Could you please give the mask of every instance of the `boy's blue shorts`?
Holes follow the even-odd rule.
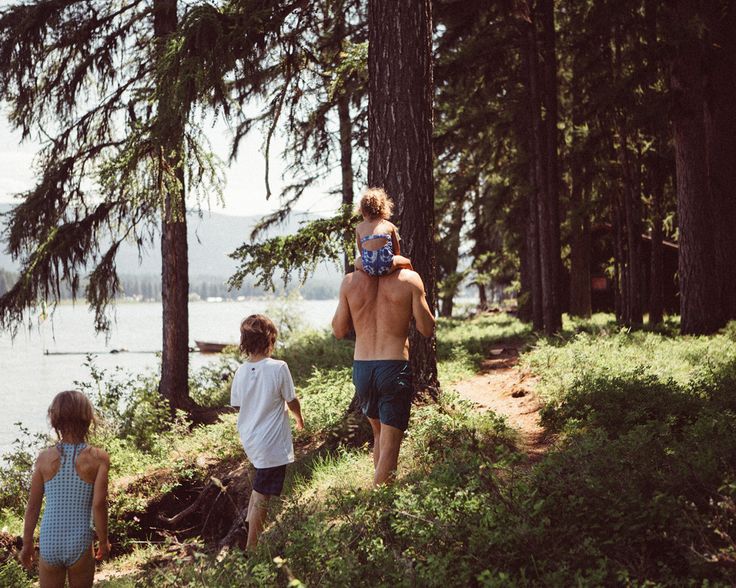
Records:
[[[377,419],[383,424],[405,431],[408,425],[411,404],[413,395],[412,376],[409,362],[405,360],[355,360],[353,364],[353,381],[363,412],[368,418]]]
[[[286,464],[278,466],[265,468],[255,468],[255,474],[252,486],[255,491],[264,495],[277,496],[281,494],[285,480],[286,468]]]

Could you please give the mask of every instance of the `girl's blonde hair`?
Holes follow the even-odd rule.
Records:
[[[93,406],[87,396],[79,391],[71,390],[58,393],[54,398],[48,410],[48,420],[59,438],[65,433],[79,440],[87,441],[90,427],[96,420]]]
[[[360,201],[358,212],[364,216],[373,219],[382,218],[387,220],[391,218],[394,204],[383,188],[372,187],[365,190]]]

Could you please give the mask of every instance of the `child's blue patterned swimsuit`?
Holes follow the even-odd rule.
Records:
[[[393,263],[394,254],[392,244],[391,234],[373,234],[361,238],[361,257],[363,265],[363,269],[368,275],[375,276],[381,276],[390,273]],[[386,239],[386,243],[378,249],[373,251],[365,249],[362,245],[367,241],[380,238]]]
[[[84,449],[85,444],[60,443],[57,446],[61,454],[61,465],[54,477],[46,482],[44,488],[46,503],[40,529],[40,554],[44,561],[52,566],[69,567],[78,561],[85,551],[90,549],[94,536],[92,525],[92,512],[93,484],[86,482],[79,477],[75,465],[76,457]]]

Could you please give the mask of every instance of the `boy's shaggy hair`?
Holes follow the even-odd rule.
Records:
[[[373,219],[382,218],[387,220],[391,218],[394,204],[383,188],[372,187],[365,190],[360,201],[359,212],[366,217]]]
[[[48,410],[48,418],[51,425],[60,439],[63,433],[81,441],[86,441],[89,434],[90,427],[95,421],[95,415],[93,406],[87,396],[79,391],[71,390],[58,393],[54,398]]]
[[[240,351],[248,355],[261,354],[267,355],[272,351],[276,341],[278,333],[277,329],[273,322],[267,317],[260,314],[255,314],[247,317],[241,322],[240,331]]]

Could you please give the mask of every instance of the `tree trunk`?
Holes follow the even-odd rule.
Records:
[[[686,39],[679,47],[673,64],[671,81],[675,100],[673,123],[676,163],[679,234],[679,263],[681,330],[683,334],[705,334],[714,332],[720,325],[721,311],[717,303],[716,265],[713,232],[712,202],[708,191],[704,113],[704,99],[703,52],[700,39]],[[694,19],[693,7],[688,0],[682,0],[678,5],[679,18]]]
[[[528,243],[526,229],[522,232],[519,247],[520,269],[520,286],[517,298],[517,315],[520,320],[524,322],[531,322],[533,317],[532,294],[532,279],[530,265],[530,256]],[[528,219],[528,212],[523,216]],[[524,226],[528,225],[527,221]]]
[[[163,334],[163,343],[160,393],[168,399],[172,411],[179,409],[190,411],[193,407],[188,388],[189,333],[188,328],[188,253],[184,178],[183,145],[184,119],[172,125],[174,132],[166,135],[170,138],[161,146],[162,158],[161,166],[175,175],[176,182],[163,180],[160,188],[164,191],[161,230]],[[155,0],[153,5],[154,35],[162,46],[163,40],[177,28],[177,0]],[[170,101],[162,97],[158,105],[161,120],[169,116]]]
[[[443,292],[440,309],[440,315],[444,317],[452,317],[454,297],[458,291],[459,282],[457,275],[460,241],[460,236],[462,231],[463,213],[463,199],[458,199],[453,203],[453,207],[449,230],[446,238],[448,242],[447,247],[449,255],[445,269],[445,281],[448,282],[443,289]]]
[[[479,303],[478,308],[480,312],[486,312],[489,308],[486,285],[479,282],[477,285],[479,293]]]
[[[722,312],[720,324],[736,318],[736,218],[736,100],[736,39],[734,35],[736,28],[736,6],[732,1],[725,14],[716,12],[710,14],[708,20],[711,36],[705,61],[709,66],[706,72],[704,123],[705,127],[708,183],[714,207],[713,218],[715,226],[715,252],[717,271],[718,304]]]
[[[526,43],[529,99],[531,105],[532,137],[534,169],[534,177],[536,185],[536,204],[539,251],[539,261],[542,297],[542,308],[545,332],[550,335],[555,333],[558,328],[559,318],[556,314],[556,285],[554,281],[556,262],[553,257],[553,241],[550,218],[551,214],[548,192],[548,179],[546,171],[545,131],[541,114],[540,68],[539,64],[536,20],[532,17],[526,28]]]
[[[526,69],[527,101],[526,107],[527,135],[524,144],[528,154],[528,169],[529,184],[526,231],[525,237],[530,287],[532,328],[537,332],[544,329],[544,314],[542,276],[542,265],[540,255],[540,236],[538,206],[545,182],[540,182],[542,176],[539,144],[540,138],[540,129],[537,73],[535,68],[536,58],[536,44],[533,29],[533,22],[522,23],[523,37],[520,44],[523,64]]]
[[[339,125],[341,156],[342,202],[343,206],[352,207],[354,200],[352,153],[352,125],[349,107],[349,97],[343,93],[338,97],[337,104]],[[353,270],[352,257],[351,253],[355,250],[353,231],[349,229],[344,236],[346,244],[346,250],[344,256],[344,270],[346,274]]]
[[[623,209],[626,232],[626,259],[627,285],[625,293],[627,301],[625,319],[625,323],[630,326],[643,323],[641,297],[642,288],[641,269],[641,235],[640,218],[638,202],[640,198],[640,187],[635,180],[636,174],[631,161],[631,155],[628,144],[628,136],[627,123],[624,119],[619,125],[620,141],[620,155],[623,177]]]
[[[660,128],[653,129],[656,147],[654,156],[650,160],[648,175],[650,202],[651,245],[650,252],[649,301],[649,324],[653,326],[662,322],[664,310],[664,253],[663,240],[664,194],[667,177],[665,159],[662,152],[666,149],[666,140]],[[645,0],[644,9],[646,28],[646,51],[649,56],[648,60],[649,82],[650,87],[654,87],[662,77],[660,64],[656,57],[659,44],[657,30],[658,8],[656,0]]]
[[[411,258],[415,268],[424,281],[429,308],[435,308],[434,201],[432,131],[431,0],[368,0],[369,42],[368,70],[369,74],[369,144],[368,183],[372,186],[383,186],[396,202],[395,217],[401,230],[403,241],[402,252]],[[412,327],[410,333],[410,351],[415,387],[419,391],[429,391],[432,395],[438,388],[435,337],[424,338]]]
[[[584,122],[582,111],[583,101],[580,86],[580,73],[578,61],[574,60],[571,84],[572,106],[573,140],[570,157],[571,197],[569,216],[570,226],[570,316],[590,317],[592,312],[591,289],[591,257],[590,214],[587,203],[587,175],[583,163],[584,146],[579,144],[579,129]]]
[[[547,261],[550,273],[549,304],[551,308],[550,324],[544,326],[549,334],[559,331],[562,325],[561,314],[561,278],[562,274],[559,201],[558,140],[558,92],[556,46],[554,16],[554,0],[541,0],[541,8],[543,39],[545,131],[545,158],[547,215],[546,219],[549,243],[549,257]]]
[[[649,294],[649,325],[655,325],[661,323],[663,319],[664,306],[663,302],[664,270],[663,223],[663,201],[666,176],[662,174],[661,165],[658,161],[651,170],[651,238]]]

